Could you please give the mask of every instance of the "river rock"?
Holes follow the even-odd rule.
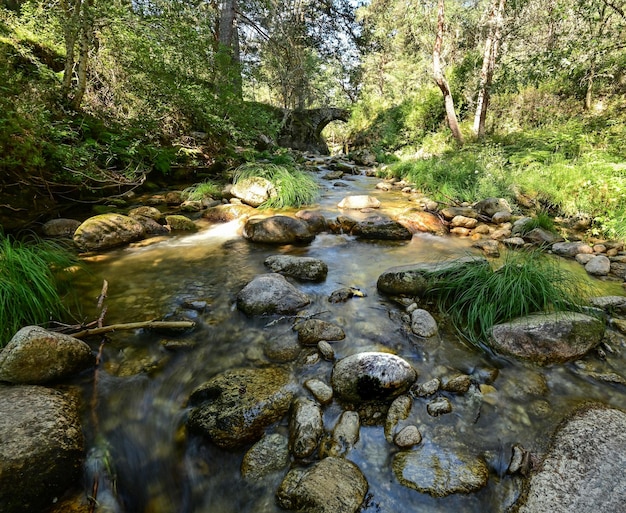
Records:
[[[457,216],[462,216],[471,218],[475,218],[478,216],[478,212],[474,208],[468,207],[447,207],[440,211],[441,215],[446,219],[450,221]]]
[[[350,209],[359,210],[369,208],[380,208],[380,201],[372,196],[362,195],[356,195],[352,196],[348,196],[342,199],[337,205],[339,209]]]
[[[476,210],[481,214],[490,217],[494,215],[499,212],[513,212],[507,200],[503,198],[495,198],[491,197],[480,201],[474,205],[475,210]]]
[[[58,218],[47,221],[42,227],[42,233],[47,237],[72,238],[75,232],[82,222],[72,219]]]
[[[360,239],[375,240],[410,240],[413,234],[404,226],[398,222],[382,216],[368,216],[365,220],[357,222],[355,226],[351,229],[351,234]]]
[[[432,284],[434,277],[457,272],[468,266],[479,265],[489,265],[486,259],[482,257],[464,257],[445,261],[429,262],[420,262],[409,265],[394,267],[387,270],[380,275],[377,281],[377,287],[380,292],[390,295],[398,295],[423,296]]]
[[[494,258],[499,258],[500,256],[499,244],[498,240],[492,239],[488,239],[486,240],[479,240],[473,243],[472,247],[480,249],[484,252],[487,257]],[[510,238],[503,240],[511,240]],[[522,244],[523,246],[523,239]],[[493,233],[496,234],[496,232]]]
[[[144,228],[138,221],[130,217],[119,214],[109,213],[91,217],[82,223],[76,230],[73,237],[74,242],[81,251],[99,251],[126,244],[141,239],[144,235]]]
[[[357,466],[344,458],[327,457],[306,469],[292,469],[287,475],[281,484],[277,492],[278,504],[284,509],[309,513],[356,513],[359,509],[365,498],[368,488],[367,481]]]
[[[581,242],[557,242],[552,245],[551,249],[553,253],[561,256],[574,258],[579,253],[589,254],[593,254],[593,250],[590,246],[585,243]]]
[[[328,224],[327,220],[324,215],[319,212],[315,211],[305,210],[296,212],[295,216],[305,222],[313,233],[319,233],[324,232],[328,230]]]
[[[392,443],[397,425],[402,420],[406,419],[410,413],[412,405],[412,399],[407,395],[401,395],[394,400],[390,406],[385,420],[384,429],[385,438],[390,443]]]
[[[356,402],[376,400],[390,400],[406,392],[417,379],[417,372],[407,361],[398,356],[392,354],[379,352],[362,352],[344,358],[335,364],[331,376],[331,384],[336,395],[345,400]]]
[[[276,189],[272,182],[262,177],[251,177],[240,180],[231,187],[230,192],[234,197],[239,199],[244,203],[253,207],[258,207],[266,201],[277,195]]]
[[[241,474],[246,480],[257,481],[269,474],[280,471],[288,467],[290,460],[287,437],[277,433],[265,435],[248,450],[244,456],[241,466]]]
[[[38,326],[27,326],[18,331],[0,353],[0,381],[18,384],[40,384],[58,381],[78,373],[91,367],[95,364],[95,356],[88,345],[79,339],[63,334],[48,331]]]
[[[465,394],[469,390],[471,383],[471,376],[464,374],[459,374],[443,382],[440,388],[445,391],[457,394]]]
[[[333,397],[333,391],[331,387],[324,382],[315,378],[307,380],[304,384],[305,388],[306,388],[312,393],[316,400],[322,404],[327,404],[331,402]]]
[[[197,231],[197,227],[193,221],[189,218],[183,215],[168,215],[165,217],[167,225],[173,231]]]
[[[310,399],[300,397],[293,402],[289,428],[289,446],[294,457],[301,459],[311,456],[316,449],[323,432],[322,412],[320,406],[314,401]]]
[[[613,513],[624,510],[626,502],[626,483],[623,474],[626,463],[626,412],[596,404],[581,407],[561,424],[554,437],[551,446],[538,471],[532,475],[528,483],[527,491],[513,510],[517,513],[542,513],[548,511],[552,513]]]
[[[590,274],[594,276],[606,276],[610,273],[611,265],[609,258],[603,255],[593,256],[585,265],[585,270]]]
[[[392,463],[393,471],[401,484],[422,493],[427,493],[434,497],[443,497],[457,493],[471,493],[479,490],[487,484],[488,476],[488,467],[483,459],[472,456],[464,448],[453,449],[437,447],[433,444],[425,444],[411,451],[398,452],[395,456]]]
[[[450,413],[452,410],[452,405],[448,398],[444,397],[439,397],[427,404],[427,410],[428,414],[434,417]]]
[[[414,334],[420,337],[426,338],[430,338],[438,333],[438,326],[436,321],[430,313],[426,310],[417,308],[411,312],[411,329]]]
[[[0,506],[3,513],[17,513],[46,511],[71,487],[79,484],[82,470],[84,443],[77,404],[59,391],[39,386],[0,386]]]
[[[320,341],[324,340],[329,341],[337,341],[345,339],[345,332],[341,327],[326,321],[315,319],[308,319],[298,323],[294,326],[294,330],[298,332],[298,338],[299,342],[305,345],[315,345]]]
[[[234,448],[259,440],[268,426],[285,416],[289,409],[293,398],[293,384],[289,373],[278,367],[268,367],[259,369],[237,369],[228,371],[216,376],[195,390],[189,398],[189,404],[192,408],[187,423],[190,431],[207,436],[218,446],[224,448]]]
[[[602,309],[609,313],[612,312],[626,313],[626,296],[599,296],[590,298],[590,303],[594,306]]]
[[[321,447],[320,451],[324,457],[329,456],[341,457],[346,455],[356,444],[359,440],[360,436],[360,429],[361,425],[359,413],[355,411],[347,410],[342,413],[333,429],[330,439]]]
[[[248,219],[244,226],[243,233],[244,238],[253,242],[276,245],[292,244],[297,243],[306,243],[310,242],[315,238],[315,234],[311,231],[306,223],[299,219],[282,215],[277,215],[262,219],[256,218]]]
[[[164,217],[161,211],[155,207],[151,206],[142,206],[132,209],[128,212],[128,216],[136,219],[141,218],[147,218],[152,219],[160,223],[164,221]]]
[[[301,257],[289,255],[272,255],[265,259],[264,264],[272,271],[304,281],[312,281],[317,282],[325,280],[328,272],[328,266],[320,259],[309,257]]]
[[[404,212],[397,217],[397,221],[413,233],[423,232],[442,236],[448,233],[447,227],[440,217],[433,213],[415,209]]]
[[[454,228],[459,227],[471,229],[475,228],[478,224],[478,220],[475,218],[467,217],[460,215],[456,215],[450,222],[450,226]]]
[[[406,426],[397,433],[394,438],[394,442],[397,447],[401,449],[407,449],[416,445],[420,444],[422,440],[422,436],[417,426],[413,425]]]
[[[432,395],[436,393],[439,389],[441,385],[441,380],[438,378],[433,378],[419,385],[413,386],[411,390],[414,395],[418,397],[427,397]]]
[[[559,237],[553,233],[540,227],[537,227],[524,234],[523,237],[525,241],[535,245],[541,246],[545,246],[552,245],[559,240]]]
[[[256,277],[243,288],[237,296],[237,307],[248,315],[279,314],[291,314],[295,313],[310,303],[310,299],[287,281],[285,277],[279,274],[264,274]]]
[[[224,204],[209,208],[203,212],[202,217],[211,222],[228,222],[243,218],[247,218],[257,213],[254,208],[247,205],[239,204]]]
[[[535,314],[515,319],[509,322],[496,325],[492,328],[492,336],[489,343],[496,352],[545,365],[555,363],[562,363],[580,358],[600,343],[604,333],[603,323],[600,319],[580,313],[564,312],[556,312],[547,314]]]

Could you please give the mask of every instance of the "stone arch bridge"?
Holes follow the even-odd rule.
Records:
[[[330,152],[327,145],[321,134],[323,130],[330,122],[340,120],[345,122],[348,121],[350,112],[346,109],[331,107],[324,107],[324,108],[293,110],[283,110],[282,127],[277,141],[280,146],[287,147],[302,151],[311,151],[326,155]]]

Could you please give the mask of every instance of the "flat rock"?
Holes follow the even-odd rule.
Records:
[[[492,335],[489,344],[496,352],[526,360],[543,365],[555,363],[562,363],[580,358],[600,343],[604,333],[603,323],[600,319],[580,313],[564,312],[558,312],[547,314],[536,314],[515,319],[509,322],[496,325],[492,328]]]
[[[301,257],[289,255],[273,255],[266,258],[264,263],[271,271],[295,278],[304,281],[312,281],[317,282],[325,280],[328,272],[328,266],[320,259],[309,257]]]
[[[370,216],[362,221],[358,221],[353,227],[350,233],[360,239],[373,240],[410,240],[413,233],[400,223],[392,219],[382,216]]]
[[[288,443],[287,437],[277,433],[265,435],[248,450],[244,456],[241,467],[241,473],[244,478],[251,481],[256,481],[260,480],[267,475],[287,468],[290,462]]]
[[[205,435],[221,448],[234,448],[259,440],[268,426],[285,416],[289,409],[293,398],[293,384],[289,373],[278,367],[266,367],[259,369],[235,369],[216,376],[195,390],[189,398],[189,404],[192,408],[187,423],[191,432]]]
[[[553,253],[562,256],[574,258],[579,253],[589,254],[593,254],[593,250],[590,246],[585,243],[581,242],[557,242],[552,245],[551,249]]]
[[[576,411],[560,425],[553,439],[551,446],[538,471],[531,475],[526,492],[513,510],[517,513],[543,513],[549,511],[553,513],[614,513],[623,511],[626,503],[626,480],[624,480],[624,470],[626,466],[626,412],[596,404],[584,406]]]
[[[285,277],[280,274],[264,274],[256,277],[243,288],[237,296],[237,307],[248,315],[279,314],[290,314],[295,313],[310,303],[310,299],[303,293],[287,281]]]
[[[443,497],[458,493],[470,493],[478,491],[487,484],[488,476],[488,467],[483,459],[472,456],[465,450],[461,448],[455,450],[438,447],[432,444],[425,444],[411,451],[400,452],[395,455],[392,464],[393,471],[401,484],[422,493],[426,493],[434,497]]]
[[[337,205],[339,209],[350,209],[359,210],[369,208],[380,208],[380,201],[372,196],[364,195],[355,195],[353,196],[348,196],[342,199]]]

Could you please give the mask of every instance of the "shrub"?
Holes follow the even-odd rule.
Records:
[[[259,163],[246,163],[236,169],[233,179],[234,183],[247,178],[256,177],[265,178],[273,184],[278,194],[265,202],[258,208],[273,208],[296,207],[313,203],[317,199],[319,188],[317,184],[309,174],[294,167],[282,165]]]
[[[489,339],[491,328],[496,324],[534,313],[553,311],[580,311],[585,302],[583,295],[586,290],[574,276],[559,267],[556,260],[547,258],[538,251],[516,253],[508,253],[499,267],[494,269],[489,264],[467,267],[456,273],[443,275],[438,279],[430,292],[444,312],[449,314],[456,329],[470,342],[477,345]]]
[[[75,265],[77,261],[71,253],[58,244],[48,241],[21,242],[0,234],[0,347],[4,346],[17,330],[26,325],[46,323],[53,319],[59,319],[68,311],[62,302],[62,274],[68,267]]]

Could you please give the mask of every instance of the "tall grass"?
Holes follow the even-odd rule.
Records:
[[[477,266],[469,266],[456,273],[442,275],[435,283],[430,293],[442,309],[450,316],[455,327],[467,340],[474,344],[479,344],[488,340],[491,328],[496,324],[534,313],[561,311],[580,311],[586,302],[585,289],[573,275],[560,268],[554,259],[549,259],[537,251],[507,253],[500,265],[495,268],[488,264]]]
[[[305,172],[291,166],[268,163],[251,162],[244,164],[236,169],[233,178],[234,183],[248,178],[255,177],[265,178],[273,184],[278,193],[266,201],[258,208],[273,208],[298,207],[311,204],[317,199],[319,192],[319,187],[312,177]]]
[[[186,188],[182,192],[185,199],[189,201],[200,201],[206,198],[220,198],[222,195],[222,187],[218,184],[210,180],[206,180],[202,182]]]
[[[67,311],[62,301],[63,283],[61,275],[66,268],[76,264],[77,260],[71,253],[59,245],[52,242],[35,240],[30,242],[21,242],[0,234],[0,347],[4,346],[17,330],[28,324],[42,324],[53,320],[59,320]]]

